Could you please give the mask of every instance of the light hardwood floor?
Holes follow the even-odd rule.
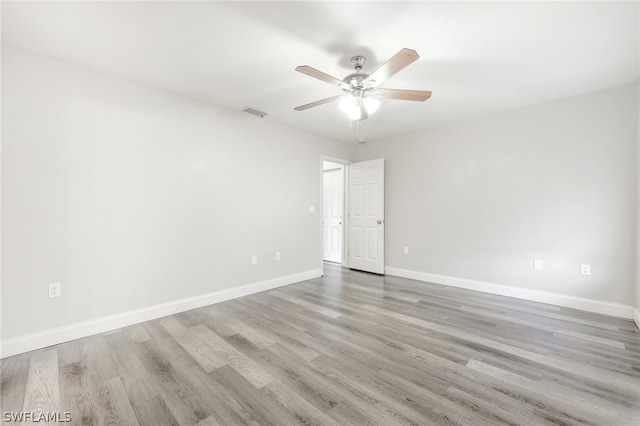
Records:
[[[382,277],[343,269],[327,264],[324,277],[4,359],[1,364],[1,412],[45,411],[70,412],[73,425],[202,425],[271,424],[344,425],[351,424],[474,425],[640,425],[640,332],[632,322],[543,304],[419,282],[391,276]]]

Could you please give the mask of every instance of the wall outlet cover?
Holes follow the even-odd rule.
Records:
[[[544,268],[544,263],[542,259],[535,259],[534,262],[534,270],[539,271],[543,270]]]
[[[59,297],[61,294],[61,284],[59,283],[52,283],[50,284],[49,285],[49,298]]]

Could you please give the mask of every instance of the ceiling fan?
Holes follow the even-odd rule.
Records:
[[[392,89],[378,87],[382,82],[406,67],[419,58],[417,52],[411,49],[403,48],[390,59],[371,74],[361,73],[362,68],[366,61],[366,57],[357,55],[351,58],[351,63],[356,71],[341,80],[309,66],[305,65],[296,67],[296,71],[336,86],[342,89],[346,94],[327,98],[293,108],[297,111],[301,111],[331,102],[340,99],[340,107],[347,115],[350,120],[357,121],[364,120],[379,107],[379,102],[376,98],[418,101],[425,101],[431,97],[431,91]]]

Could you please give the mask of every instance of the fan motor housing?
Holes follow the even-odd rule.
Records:
[[[363,83],[365,79],[369,76],[369,74],[357,73],[352,73],[343,79],[343,81],[353,89],[359,88],[363,88]],[[343,89],[345,92],[349,92],[349,90]]]

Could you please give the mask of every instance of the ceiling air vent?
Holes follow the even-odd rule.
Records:
[[[258,116],[262,118],[267,115],[269,115],[267,113],[253,108],[247,107],[243,110],[243,111],[250,114]]]

